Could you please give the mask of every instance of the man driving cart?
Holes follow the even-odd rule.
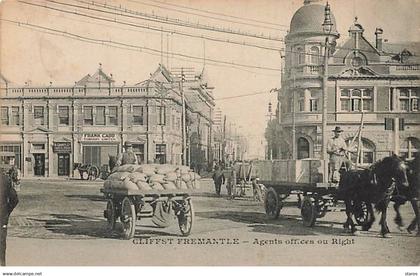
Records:
[[[340,175],[339,171],[344,163],[348,171],[351,167],[351,162],[346,156],[346,152],[351,151],[346,144],[344,140],[341,136],[341,133],[344,131],[338,126],[333,130],[334,136],[329,139],[327,143],[327,152],[330,156],[329,161],[329,177],[328,179],[334,183],[338,183],[340,179]]]

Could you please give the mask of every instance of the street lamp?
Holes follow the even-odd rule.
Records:
[[[322,85],[322,95],[323,99],[322,110],[322,153],[321,158],[324,162],[323,182],[326,183],[328,182],[328,158],[326,145],[327,143],[327,92],[328,70],[329,46],[329,37],[331,33],[333,25],[331,18],[331,14],[330,7],[329,3],[327,2],[324,13],[324,21],[322,25],[324,34],[326,35],[325,41],[324,56],[324,65]]]

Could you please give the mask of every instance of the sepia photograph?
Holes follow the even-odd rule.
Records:
[[[52,0],[2,0],[0,4],[0,268],[2,275],[43,275],[42,267],[246,266],[305,267],[406,267],[396,275],[418,276],[420,256],[420,0]]]

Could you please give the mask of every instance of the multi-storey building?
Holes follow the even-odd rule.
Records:
[[[1,114],[0,152],[15,152],[17,163],[25,177],[40,176],[72,176],[75,163],[92,164],[101,167],[108,164],[109,156],[118,154],[122,149],[122,145],[127,141],[132,142],[134,151],[141,162],[155,162],[181,164],[183,148],[182,121],[182,96],[179,83],[164,66],[160,65],[149,79],[134,85],[116,86],[112,76],[106,75],[100,67],[93,75],[87,75],[73,85],[60,87],[51,85],[46,87],[36,87],[28,84],[21,87],[10,84],[3,76],[0,94]],[[211,114],[214,103],[211,93],[207,93],[208,108],[204,111],[193,109],[191,104],[186,103],[186,113],[191,122],[195,120],[205,120],[211,128]],[[205,148],[211,143],[208,137],[205,141]],[[204,119],[200,116],[205,113]],[[191,135],[192,131],[186,134]]]
[[[371,163],[392,153],[396,153],[407,158],[413,157],[420,149],[420,113],[419,108],[420,86],[420,70],[419,47],[413,48],[416,44],[404,45],[386,43],[383,39],[383,30],[379,27],[375,30],[376,42],[370,43],[364,35],[365,30],[356,17],[353,25],[348,30],[349,35],[338,44],[340,36],[336,28],[336,21],[331,11],[332,30],[329,34],[325,34],[322,26],[325,15],[325,6],[310,0],[305,0],[303,5],[294,15],[291,21],[290,30],[286,37],[285,69],[282,78],[282,88],[278,95],[279,104],[280,142],[280,158],[320,158],[322,146],[322,90],[323,60],[326,37],[328,35],[329,47],[327,94],[327,134],[333,136],[331,131],[338,124],[344,131],[344,138],[348,141],[353,140],[363,119],[364,126],[361,137],[361,163]]]

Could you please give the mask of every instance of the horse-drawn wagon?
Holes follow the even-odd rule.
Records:
[[[109,230],[114,230],[118,218],[121,222],[123,227],[122,234],[123,238],[130,239],[134,237],[136,224],[137,221],[143,218],[152,218],[152,222],[159,227],[168,227],[176,217],[182,235],[187,236],[190,234],[193,225],[194,215],[192,200],[190,194],[193,190],[199,188],[199,176],[195,173],[185,166],[178,166],[167,164],[144,164],[142,165],[124,165],[119,167],[111,174],[107,178],[101,191],[107,200],[107,205],[103,215],[107,220]]]
[[[146,193],[139,190],[125,190],[107,189],[103,188],[101,191],[107,200],[107,205],[103,215],[107,220],[109,230],[114,230],[117,219],[119,218],[123,226],[122,236],[126,239],[130,239],[134,237],[135,232],[136,222],[142,218],[153,218],[158,211],[164,212],[168,215],[174,214],[177,218],[180,230],[183,236],[187,236],[190,234],[194,219],[194,212],[192,200],[188,191],[175,191],[171,192],[165,191],[155,191],[151,190]],[[157,207],[161,204],[160,208]]]
[[[233,166],[224,170],[226,178],[226,185],[228,196],[232,199],[236,197],[244,197],[249,196],[258,201],[263,201],[264,193],[264,186],[257,183],[257,177],[256,170],[252,162],[236,162]]]
[[[269,218],[274,219],[278,218],[280,212],[284,205],[284,201],[291,195],[297,195],[298,198],[297,207],[301,209],[301,213],[303,224],[309,227],[314,226],[317,218],[321,218],[331,211],[345,211],[344,206],[339,206],[339,202],[337,197],[338,183],[323,183],[323,171],[324,161],[315,159],[305,159],[303,160],[270,160],[254,161],[253,165],[258,176],[258,183],[263,184],[266,188],[266,192],[264,204],[266,213]],[[357,223],[362,226],[369,221],[369,214],[367,206],[363,201],[356,205],[354,215]]]

